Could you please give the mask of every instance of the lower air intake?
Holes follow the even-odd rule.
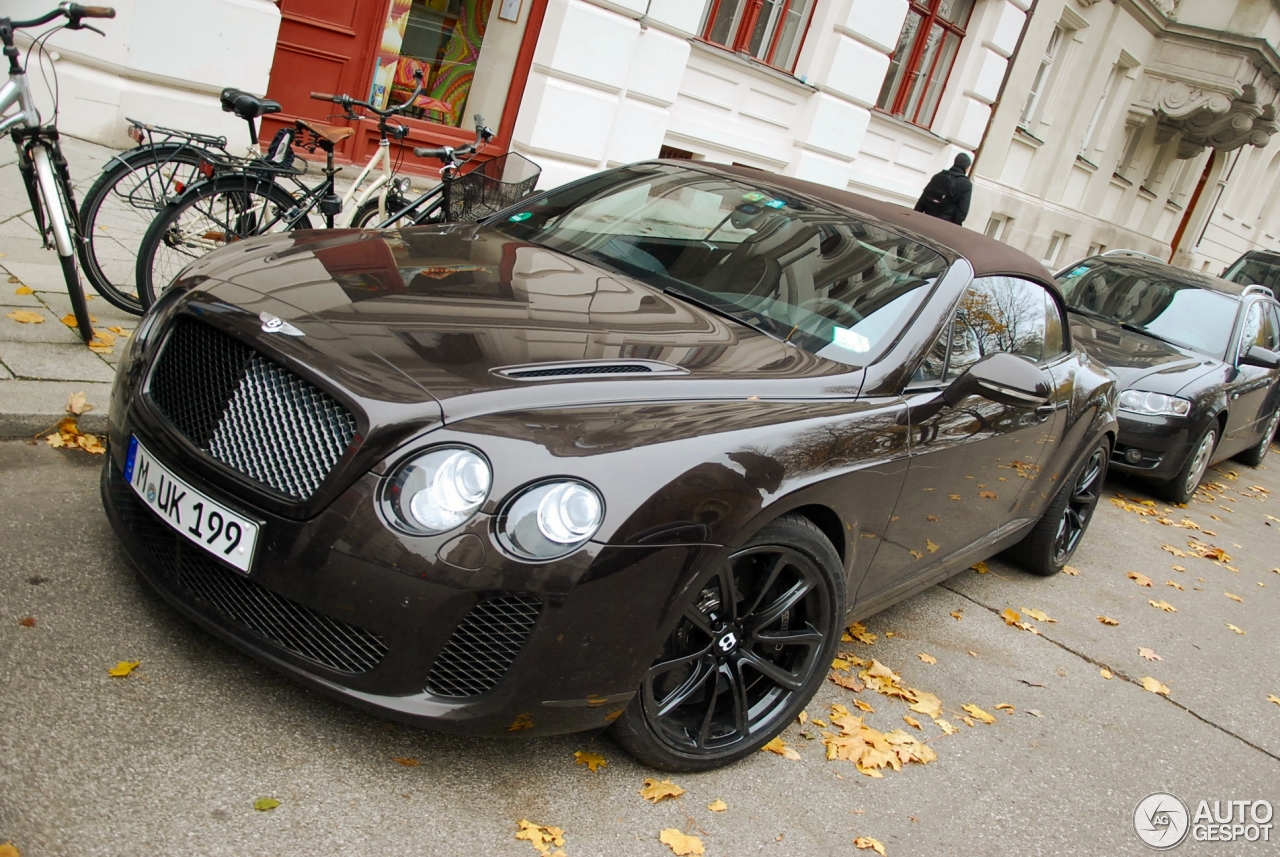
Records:
[[[472,610],[454,633],[437,659],[428,678],[425,689],[430,694],[443,697],[472,697],[487,692],[498,684],[506,674],[528,638],[539,616],[542,606],[538,599],[527,595],[505,594],[483,601]]]

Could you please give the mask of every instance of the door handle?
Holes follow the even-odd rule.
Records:
[[[1057,410],[1057,406],[1054,404],[1045,404],[1035,408],[1035,414],[1039,416],[1050,416]]]

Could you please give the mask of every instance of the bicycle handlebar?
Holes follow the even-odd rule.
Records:
[[[116,17],[116,12],[114,8],[101,6],[84,6],[74,3],[69,3],[67,6],[67,14],[69,18],[106,18],[110,19]]]
[[[82,18],[114,18],[116,14],[115,9],[111,7],[93,6],[88,7],[75,3],[66,2],[61,4],[55,9],[37,18],[26,21],[12,21],[10,25],[13,29],[24,29],[38,27],[48,23],[59,17],[67,17],[73,30],[78,28],[79,22]]]
[[[317,92],[314,91],[310,93],[310,98],[315,100],[328,101],[336,103],[341,103],[343,96]]]

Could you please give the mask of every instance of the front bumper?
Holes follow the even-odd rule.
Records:
[[[1185,462],[1193,439],[1193,427],[1187,418],[1141,415],[1123,411],[1118,413],[1119,435],[1111,459],[1111,469],[1160,481],[1167,481],[1175,477]]]
[[[701,564],[709,547],[609,547],[591,544],[557,563],[525,564],[500,555],[487,537],[487,519],[473,520],[469,534],[484,541],[486,560],[471,569],[450,563],[462,556],[447,549],[412,551],[377,518],[371,496],[377,477],[366,475],[311,521],[294,521],[255,508],[251,515],[265,521],[257,560],[248,577],[189,543],[143,503],[123,479],[122,460],[130,433],[114,426],[102,478],[102,497],[110,522],[145,579],[185,616],[246,653],[326,693],[389,718],[438,729],[475,734],[555,734],[607,727],[631,698],[661,642],[659,627],[679,579]],[[165,464],[203,491],[237,509],[246,506],[170,460]],[[461,558],[474,567],[475,551]]]

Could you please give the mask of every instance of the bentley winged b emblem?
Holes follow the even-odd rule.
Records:
[[[266,333],[282,333],[291,336],[306,336],[303,332],[289,323],[284,321],[278,317],[267,312],[262,312],[259,317],[262,323],[260,328]]]

